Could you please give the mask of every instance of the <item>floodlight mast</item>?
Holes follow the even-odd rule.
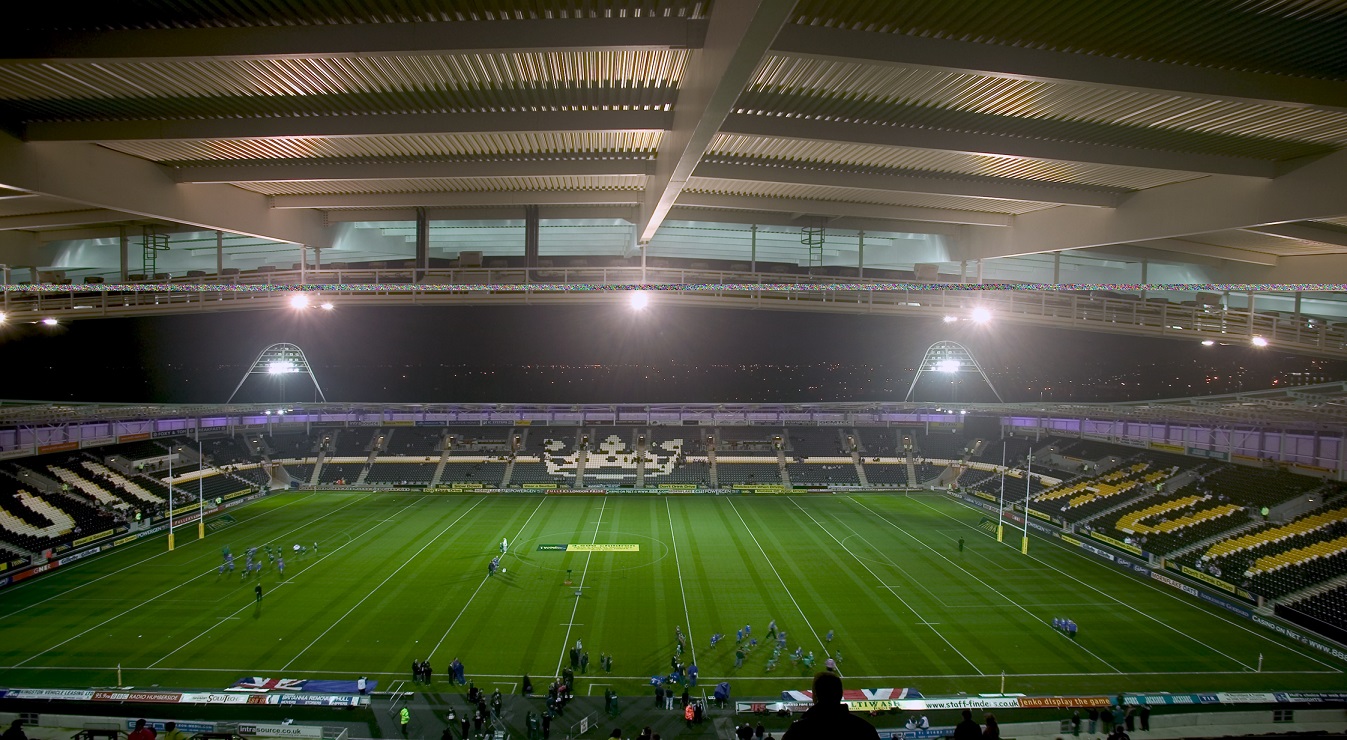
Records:
[[[975,370],[1000,402],[1005,403],[987,375],[970,351],[960,344],[952,341],[942,340],[931,345],[926,351],[904,400],[910,401],[918,381],[923,374],[933,372],[944,374],[951,374],[962,372],[967,368]]]
[[[313,384],[317,397],[326,402],[324,395],[302,349],[291,343],[277,343],[269,346],[261,352],[243,376],[226,403],[230,403],[249,377],[260,374],[278,378],[283,385],[286,374],[306,373]]]

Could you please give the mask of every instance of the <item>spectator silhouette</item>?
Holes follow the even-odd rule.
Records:
[[[987,713],[985,720],[986,723],[982,735],[985,740],[999,740],[1000,736],[999,725],[993,714]]]
[[[793,723],[783,736],[782,740],[880,740],[875,728],[861,717],[851,714],[842,700],[843,688],[841,679],[838,675],[826,671],[815,674],[813,681],[813,706],[798,720]]]
[[[5,740],[28,740],[23,730],[23,721],[19,719],[15,719],[4,733],[0,736]]]
[[[982,734],[982,729],[976,722],[972,720],[972,714],[971,710],[965,709],[962,713],[963,717],[962,721],[956,726],[953,736],[954,740],[979,740]]]

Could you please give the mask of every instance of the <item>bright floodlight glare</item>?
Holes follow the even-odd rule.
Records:
[[[307,295],[301,293],[293,295],[290,299],[290,304],[292,308],[301,309],[308,307],[309,303],[309,299]]]
[[[7,317],[7,316],[4,312],[0,312],[0,324],[4,323],[6,321]]]
[[[979,307],[972,310],[971,317],[975,323],[984,324],[991,320],[991,313],[987,308]]]
[[[957,316],[947,315],[943,317],[943,323],[952,323],[958,321]]]
[[[325,302],[320,305],[321,310],[330,311],[334,309],[334,304],[330,302]]]
[[[281,374],[298,372],[298,368],[293,361],[285,360],[277,360],[269,363],[266,371],[270,374]]]
[[[51,317],[47,317],[42,320],[42,324],[49,326],[54,326],[58,324],[58,319]]]
[[[955,359],[943,359],[936,363],[936,371],[943,373],[954,373],[959,371],[960,367],[960,362]]]
[[[1200,343],[1204,346],[1214,346],[1215,342],[1216,341],[1212,340],[1208,339],[1209,340],[1204,340]]]
[[[1251,339],[1252,344],[1257,347],[1264,347],[1268,346],[1268,340],[1260,336],[1256,336]]]
[[[649,294],[643,291],[636,291],[630,294],[630,304],[633,309],[638,310],[642,310],[648,306],[649,302]]]

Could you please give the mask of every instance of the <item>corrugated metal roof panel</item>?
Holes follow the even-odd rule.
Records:
[[[992,4],[983,0],[799,0],[791,16],[794,23],[951,39],[1192,65],[1253,70],[1296,75],[1347,79],[1347,56],[1341,52],[1347,35],[1347,7],[1339,0],[1208,0],[1184,2],[1169,0],[1001,0]]]
[[[109,148],[159,162],[323,157],[344,158],[369,157],[493,157],[532,154],[622,153],[649,154],[657,151],[663,136],[662,130],[610,132],[606,131],[502,134],[369,136],[336,138],[290,137],[269,139],[183,140],[156,141],[152,140],[110,142],[103,145]]]
[[[385,180],[308,181],[302,182],[246,182],[234,183],[239,187],[268,195],[322,195],[380,193],[445,192],[484,192],[606,190],[640,190],[645,186],[646,177],[641,175],[620,175],[614,176],[522,177],[490,178],[428,178]]]
[[[1012,201],[960,196],[905,193],[848,188],[843,188],[692,177],[685,188],[686,192],[726,195],[790,198],[900,206],[924,207],[997,213],[1016,214],[1057,207],[1053,204],[1021,201]]]
[[[772,95],[796,96],[802,115],[864,120],[894,105],[914,106],[912,125],[921,125],[920,115],[924,107],[935,120],[946,109],[1014,118],[1042,119],[1128,126],[1137,134],[1149,132],[1152,146],[1166,148],[1165,131],[1195,132],[1234,137],[1253,137],[1340,145],[1347,144],[1347,114],[1324,111],[1126,91],[1094,86],[991,77],[944,71],[811,59],[774,54],[765,57],[738,108],[747,109],[759,104],[780,106]]]
[[[314,116],[344,114],[388,114],[436,112],[456,112],[618,110],[671,110],[678,91],[672,87],[602,85],[571,87],[540,85],[526,89],[468,89],[392,91],[336,95],[291,95],[146,98],[49,98],[38,100],[5,100],[0,106],[11,119],[26,121],[108,120],[125,119],[158,120],[246,117]]]
[[[680,18],[706,18],[712,0],[366,0],[356,3],[315,0],[200,0],[189,2],[179,0],[143,0],[133,3],[92,3],[75,13],[62,4],[29,3],[14,14],[15,28],[73,29],[174,28],[320,25],[340,24],[528,20],[534,19],[675,17]]]
[[[501,106],[546,104],[526,95],[540,86],[582,89],[593,86],[636,90],[678,87],[690,52],[686,50],[649,50],[442,55],[403,55],[325,58],[148,60],[55,63],[18,61],[0,62],[0,97],[11,99],[296,96],[359,94],[437,90],[495,91]]]
[[[800,139],[786,139],[718,134],[708,149],[708,154],[853,166],[877,167],[928,172],[1001,177],[1058,183],[1084,184],[1133,189],[1142,189],[1203,177],[1195,173],[1069,162],[1055,162],[1012,157],[898,147],[846,144]]]

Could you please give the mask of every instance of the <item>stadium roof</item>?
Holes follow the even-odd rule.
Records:
[[[636,242],[649,242],[667,220],[791,223],[943,235],[948,263],[978,263],[1059,251],[1104,260],[1197,266],[1210,283],[1314,283],[1347,273],[1347,96],[1347,9],[1329,2],[982,0],[518,0],[325,3],[307,0],[189,3],[157,0],[86,7],[29,3],[10,18],[11,36],[0,57],[0,186],[0,262],[79,269],[78,258],[46,259],[52,241],[115,236],[118,226],[223,232],[322,248],[332,248],[342,221],[411,220],[422,207],[434,218],[519,219],[525,206],[542,206],[549,218],[615,216],[632,224]]]
[[[1347,435],[1347,381],[1308,386],[1164,400],[1111,403],[1038,402],[1034,403],[866,403],[581,404],[338,403],[158,404],[119,404],[0,401],[0,427],[24,427],[102,421],[130,421],[156,419],[254,417],[275,414],[276,423],[291,421],[297,414],[327,417],[334,426],[346,423],[345,415],[370,416],[388,425],[411,424],[419,417],[448,414],[486,414],[497,424],[513,419],[545,419],[556,413],[567,419],[555,423],[577,425],[576,412],[606,417],[602,423],[648,423],[651,417],[670,424],[668,414],[691,419],[724,419],[722,425],[766,424],[761,415],[775,415],[780,423],[793,424],[849,422],[863,426],[883,422],[879,414],[958,414],[1128,421],[1273,430],[1317,430]]]

